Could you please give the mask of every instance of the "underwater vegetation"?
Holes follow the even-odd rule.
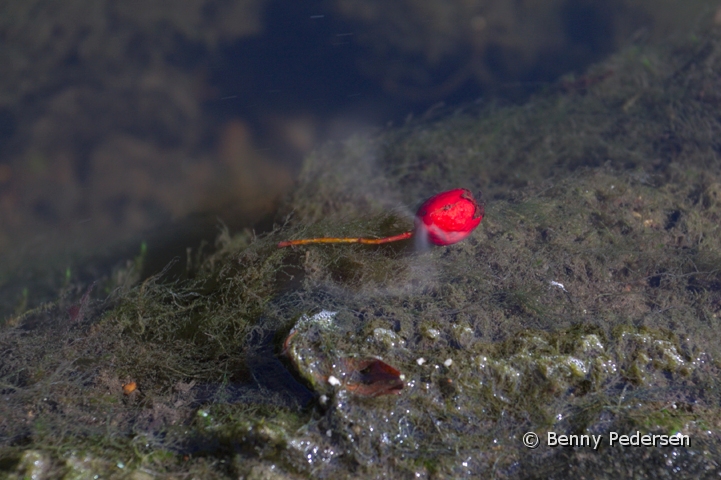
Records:
[[[563,478],[582,475],[693,478],[718,474],[720,412],[721,304],[721,194],[719,92],[721,88],[721,35],[709,29],[686,41],[663,49],[632,48],[588,72],[614,72],[583,91],[548,91],[520,107],[476,103],[436,119],[324,146],[307,158],[297,188],[281,210],[277,227],[262,234],[222,231],[211,252],[189,251],[184,278],[174,278],[168,270],[142,279],[137,272],[143,255],[90,286],[71,282],[54,302],[15,312],[0,331],[0,471],[9,478],[304,478],[537,478]],[[462,241],[418,252],[403,244],[306,245],[302,248],[277,248],[289,238],[370,236],[381,238],[412,230],[419,200],[460,185],[485,192],[485,217]],[[521,439],[526,432],[569,434],[645,433],[690,436],[690,446],[625,448],[604,444],[596,451],[580,448],[523,447]]]

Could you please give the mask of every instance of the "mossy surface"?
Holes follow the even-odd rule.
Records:
[[[682,477],[716,474],[720,439],[721,277],[719,128],[717,91],[721,91],[721,40],[714,30],[668,50],[629,50],[588,73],[614,72],[580,92],[551,91],[523,106],[474,106],[439,119],[324,147],[308,159],[297,189],[283,209],[290,216],[265,235],[222,233],[213,252],[189,258],[186,279],[174,280],[166,273],[133,282],[133,262],[114,276],[100,278],[92,296],[84,285],[68,290],[58,301],[8,319],[0,334],[0,467],[9,477],[78,478],[97,473],[113,478],[181,477],[220,478],[384,478],[629,476]],[[395,245],[315,245],[278,250],[278,241],[309,236],[383,236],[411,229],[413,209],[432,194],[455,186],[485,190],[486,218],[472,236],[456,245],[416,253],[411,241]],[[619,447],[526,449],[521,442],[523,432],[581,434],[632,433],[688,434],[690,447]],[[342,359],[378,358],[402,372],[405,386],[400,395],[361,397],[327,377]]]

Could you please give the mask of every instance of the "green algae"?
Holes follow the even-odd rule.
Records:
[[[647,54],[632,50],[609,61],[616,73],[584,95],[550,93],[522,107],[477,106],[432,124],[414,124],[373,137],[327,146],[308,158],[298,189],[283,211],[293,214],[274,230],[261,235],[222,231],[212,252],[190,256],[183,280],[164,273],[140,279],[134,261],[101,280],[96,292],[112,292],[82,304],[88,286],[76,285],[55,301],[13,317],[0,333],[0,466],[8,475],[23,476],[38,466],[40,476],[78,478],[110,467],[116,478],[140,478],[145,475],[223,478],[252,475],[277,477],[526,477],[589,473],[612,476],[624,472],[693,477],[714,469],[713,458],[719,455],[721,314],[719,169],[714,136],[718,125],[711,94],[717,57],[689,45],[654,57],[657,67],[638,70]],[[409,230],[412,210],[430,194],[456,185],[484,189],[488,214],[473,236],[453,246],[415,253],[411,242],[395,246],[317,246],[277,249],[277,241],[308,236],[382,236]],[[576,449],[524,448],[522,433],[629,433],[637,431],[693,436],[691,448],[583,451]],[[402,371],[405,386],[401,394],[366,399],[316,373],[344,357],[382,359]],[[713,53],[721,48],[717,33],[707,32],[704,42]],[[137,391],[125,395],[122,385],[136,381]],[[289,358],[283,342],[295,331]],[[83,316],[67,313],[79,304]]]

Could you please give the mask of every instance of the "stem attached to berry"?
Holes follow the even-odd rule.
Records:
[[[283,241],[278,244],[278,248],[301,245],[320,243],[349,243],[372,244],[371,245],[388,243],[407,239],[412,237],[413,233],[412,231],[397,235],[378,239],[368,238],[345,238],[329,237]]]

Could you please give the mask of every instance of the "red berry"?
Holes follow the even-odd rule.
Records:
[[[427,200],[419,209],[416,216],[416,234],[423,235],[432,243],[436,245],[449,245],[460,241],[467,237],[480,223],[484,215],[484,206],[476,201],[470,191],[466,189],[454,189],[436,195]]]

